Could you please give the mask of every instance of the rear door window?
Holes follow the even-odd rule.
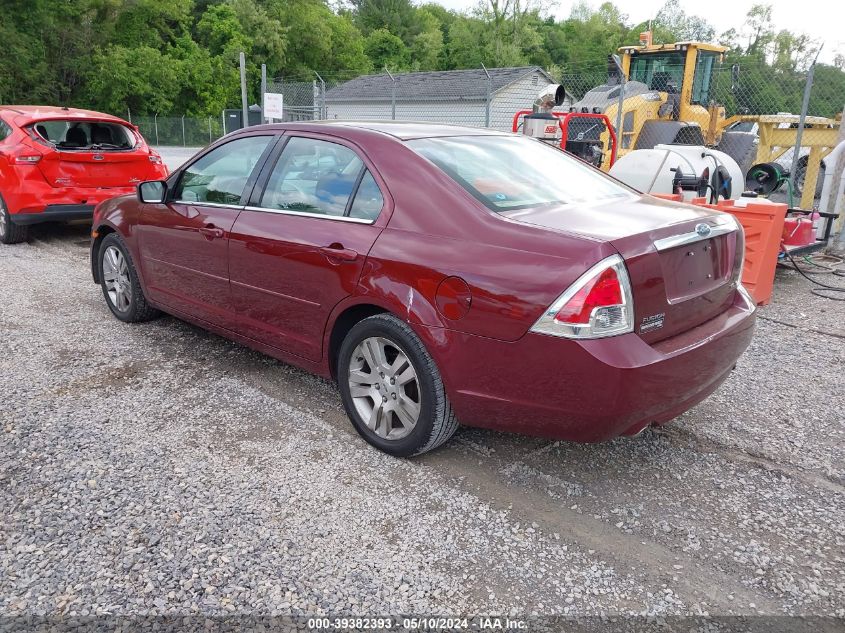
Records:
[[[274,137],[270,136],[251,136],[233,140],[218,147],[203,156],[184,170],[174,193],[174,200],[178,202],[239,205],[248,180],[258,162]]]
[[[353,150],[339,144],[321,140],[302,137],[291,137],[274,167],[260,202],[261,208],[331,216],[345,216],[352,196],[359,181],[364,167],[362,161]]]
[[[12,131],[11,127],[0,118],[0,141],[4,140],[10,136]]]

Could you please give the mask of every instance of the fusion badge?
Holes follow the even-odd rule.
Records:
[[[640,332],[643,333],[663,327],[664,321],[665,313],[659,313],[651,316],[644,317],[641,322],[640,328]]]

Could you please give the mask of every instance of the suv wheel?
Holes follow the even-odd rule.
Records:
[[[0,195],[0,243],[9,245],[23,242],[27,240],[28,234],[28,226],[14,224],[11,220],[11,215],[3,198]]]
[[[356,429],[366,441],[383,451],[395,456],[404,457],[425,453],[446,442],[458,428],[458,422],[451,408],[437,367],[420,340],[406,323],[392,315],[382,314],[364,319],[352,328],[341,345],[338,361],[338,382],[345,409]]]

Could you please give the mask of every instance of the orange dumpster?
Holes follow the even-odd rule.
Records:
[[[706,198],[693,198],[692,203],[701,206],[705,206],[729,213],[736,217],[744,229],[745,239],[745,255],[742,279],[742,283],[759,305],[769,304],[772,295],[775,271],[783,232],[784,222],[788,207],[786,204],[774,203],[744,198],[737,200],[722,200],[714,205],[707,203]]]

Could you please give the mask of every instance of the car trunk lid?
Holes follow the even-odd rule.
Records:
[[[56,149],[43,155],[42,159],[38,164],[46,180],[55,187],[92,187],[103,188],[132,186],[145,179],[151,170],[151,165],[148,152],[141,150],[124,150],[118,151],[110,150],[70,150]]]
[[[624,259],[632,283],[635,314],[634,329],[646,342],[655,342],[688,330],[717,316],[732,305],[736,289],[738,237],[734,221],[726,214],[708,209],[670,203],[644,196],[632,196],[589,205],[536,208],[504,213],[510,219],[610,243]]]

